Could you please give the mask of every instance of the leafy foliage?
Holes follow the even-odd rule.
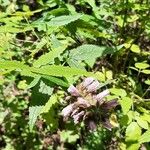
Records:
[[[15,0],[1,0],[0,3],[0,102],[0,149],[14,149],[18,150],[25,149],[80,149],[116,149],[127,150],[150,149],[149,143],[150,135],[150,105],[150,45],[150,4],[149,0],[125,0],[121,1],[91,0],[27,0],[23,1]],[[67,118],[62,118],[61,111],[65,108],[67,104],[71,104],[75,97],[68,97],[67,88],[72,84],[79,84],[84,77],[92,77],[97,79],[100,83],[98,92],[101,93],[104,89],[108,89],[111,93],[101,101],[104,107],[106,102],[111,106],[111,100],[117,101],[119,105],[114,110],[109,109],[110,117],[109,119],[106,110],[100,110],[96,107],[86,111],[97,115],[89,117],[86,123],[75,124]],[[100,124],[96,124],[97,128],[95,131],[88,131],[95,126],[91,119],[99,120],[97,116],[99,112],[106,115],[99,119],[106,121],[105,127],[109,128],[109,121],[116,127],[110,131],[103,128]],[[82,88],[83,94],[86,92]],[[89,97],[92,95],[85,95]]]

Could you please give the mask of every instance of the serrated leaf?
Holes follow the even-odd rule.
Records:
[[[37,41],[35,50],[32,51],[31,56],[33,57],[34,54],[35,56],[35,52],[36,53],[44,47],[47,43],[48,42],[46,38],[45,37],[43,38],[38,42]]]
[[[145,69],[149,67],[150,67],[150,65],[144,62],[140,62],[142,63],[135,63],[135,67],[139,69]]]
[[[39,67],[47,64],[51,64],[49,63],[53,64],[55,58],[60,56],[61,53],[66,49],[67,45],[61,45],[63,46],[58,46],[60,47],[56,48],[49,52],[45,54],[40,57],[38,57],[40,58],[36,60],[33,64],[34,67]]]
[[[30,132],[32,130],[35,123],[37,119],[37,118],[39,115],[43,107],[44,106],[31,106],[33,107],[29,107],[29,122]]]
[[[30,69],[30,67],[26,65],[22,62],[16,61],[0,61],[0,68],[3,69]]]
[[[35,73],[31,72],[31,68],[29,69],[25,70],[27,69],[21,71],[21,73],[20,71],[21,76],[25,76],[30,77],[37,78],[39,75]]]
[[[66,25],[77,20],[81,18],[83,16],[80,14],[76,14],[78,15],[67,15],[69,16],[65,15],[53,18],[49,21],[48,25],[51,26],[59,26],[57,27],[61,26]]]
[[[85,69],[82,62],[80,62],[77,60],[70,58],[67,60],[67,64],[68,63],[70,67],[72,67],[80,69]]]
[[[143,134],[142,135],[139,139],[139,141],[138,139],[139,143],[141,143],[141,144],[146,142],[150,142],[150,130],[148,130]]]
[[[123,97],[122,100],[119,101],[121,105],[123,113],[126,114],[130,109],[133,103],[133,100],[131,98],[127,97]]]
[[[48,113],[52,106],[58,102],[57,96],[56,95],[52,95],[48,101],[45,105],[45,107],[44,105],[41,111],[41,113]]]
[[[56,108],[58,104],[58,100],[57,95],[52,95],[48,101],[43,108],[41,112],[41,113],[43,117],[46,121],[47,125],[49,125],[50,129],[53,130],[58,129],[58,114],[56,114],[55,108]]]
[[[47,85],[42,81],[41,80],[40,85],[39,92],[44,94],[51,95],[53,92],[53,88]]]
[[[148,125],[147,121],[143,120],[141,117],[137,116],[135,118],[139,126],[145,129],[148,129]]]
[[[65,87],[69,87],[69,84],[65,82],[61,79],[51,76],[42,75],[43,78],[47,79],[52,82],[58,85]]]
[[[23,75],[26,76],[36,77],[37,76],[36,74],[48,75],[52,76],[67,77],[77,75],[83,76],[81,75],[90,76],[96,77],[96,75],[94,73],[85,71],[85,70],[75,68],[71,67],[73,68],[67,66],[66,68],[66,66],[52,65],[47,65],[43,67],[39,68],[30,67],[26,65],[21,62],[17,61],[0,61],[0,65],[1,69],[11,69],[15,70],[18,69],[22,70]]]
[[[103,56],[103,55],[112,53],[115,51],[111,48],[112,49],[102,46],[101,47],[99,46],[90,44],[86,44],[81,46],[80,46],[75,49],[72,49],[70,53],[70,59],[72,59],[80,61],[85,61],[88,65],[92,67],[94,65],[96,58]]]
[[[39,81],[41,77],[42,76],[39,76],[35,77],[31,83],[27,86],[27,89],[29,89],[35,86]]]
[[[127,127],[126,132],[126,140],[125,138],[126,142],[130,142],[137,141],[141,135],[141,129],[136,122],[133,122]]]
[[[64,66],[52,65],[48,65],[40,68],[33,68],[32,71],[36,73],[48,75],[57,76],[63,77],[63,76],[67,77],[76,75],[80,75],[81,77],[81,75],[90,76],[94,76],[94,73],[85,71],[86,70],[83,70],[75,68],[68,67]]]

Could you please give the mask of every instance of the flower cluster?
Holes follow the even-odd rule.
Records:
[[[75,124],[76,124],[83,120],[84,121],[92,127],[88,127],[91,129],[95,129],[96,127],[96,123],[101,122],[103,126],[110,130],[113,126],[110,123],[108,118],[108,114],[110,110],[118,105],[117,101],[115,100],[107,101],[106,103],[105,97],[109,95],[109,90],[107,89],[97,94],[97,90],[100,88],[100,84],[98,81],[91,77],[87,77],[89,78],[85,78],[83,82],[76,86],[76,87],[72,85],[68,88],[68,92],[75,98],[75,101],[74,101],[67,106],[62,110],[62,114],[65,119],[68,119],[69,117],[73,118]],[[97,110],[99,111],[94,111]]]

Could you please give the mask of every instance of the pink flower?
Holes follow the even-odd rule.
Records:
[[[108,93],[110,93],[108,89],[104,90],[104,91],[100,93],[95,96],[94,95],[94,99],[95,99],[99,102],[105,97],[108,95],[110,94]]]
[[[117,100],[116,99],[103,103],[102,108],[105,110],[109,110],[116,107],[118,104]]]
[[[82,111],[81,112],[73,116],[74,122],[75,124],[79,123],[80,118],[84,115],[84,113],[86,112]]]
[[[79,112],[79,108],[78,108],[74,110],[71,114],[72,117]]]
[[[81,97],[78,97],[77,100],[78,104],[83,106],[87,108],[87,107],[91,107],[90,106],[89,102]]]
[[[95,91],[99,88],[100,84],[96,79],[93,83],[88,86],[87,87],[87,91],[90,92],[94,92]]]
[[[64,117],[68,117],[70,115],[74,108],[74,104],[71,104],[67,106],[62,110],[62,114]]]
[[[80,94],[77,88],[72,85],[68,88],[68,92],[73,96],[80,96]]]
[[[85,88],[91,84],[94,80],[94,78],[90,77],[86,78],[85,78],[83,82],[83,85]]]

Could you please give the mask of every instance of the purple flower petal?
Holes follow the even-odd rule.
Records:
[[[93,120],[88,120],[86,124],[87,124],[87,127],[90,128],[88,129],[93,131],[96,130],[97,127],[95,121]]]
[[[71,114],[72,117],[79,112],[79,108],[78,108],[74,110]]]
[[[108,110],[109,110],[116,107],[118,104],[119,103],[115,100],[110,100],[112,101],[109,101],[103,104],[102,107],[103,109]]]
[[[107,89],[108,90],[104,90],[104,91],[100,93],[95,96],[94,95],[94,99],[95,99],[99,102],[105,97],[110,94],[109,90]]]
[[[68,88],[68,92],[73,96],[80,96],[80,94],[77,88],[72,85]]]
[[[96,79],[93,83],[88,86],[87,87],[87,91],[90,92],[94,92],[95,91],[99,88],[100,84]]]
[[[91,106],[88,101],[82,98],[83,97],[78,97],[77,99],[78,105],[83,105],[85,107],[90,107]]]
[[[111,131],[113,127],[109,120],[107,118],[103,123],[102,121],[102,125],[106,128]]]
[[[74,108],[74,104],[71,104],[67,106],[63,109],[61,114],[65,117],[68,117],[73,110]]]
[[[83,82],[83,85],[85,88],[89,85],[94,81],[94,78],[90,77],[86,78],[85,78]]]
[[[80,116],[81,118],[83,116],[85,112],[83,111],[81,111],[81,112],[73,116],[74,122],[75,124],[79,123]]]

